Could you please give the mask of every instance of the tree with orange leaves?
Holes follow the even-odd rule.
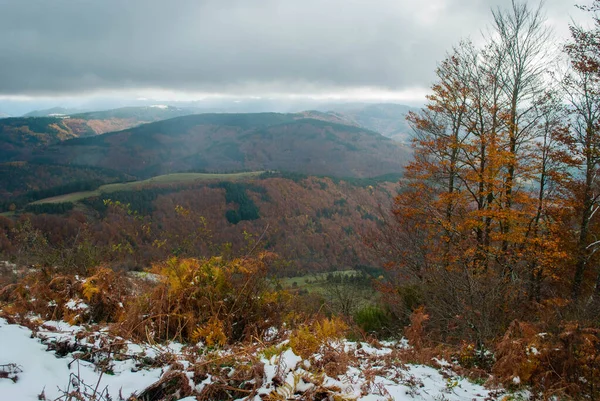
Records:
[[[414,160],[406,168],[406,186],[396,198],[393,211],[402,240],[420,238],[415,255],[399,254],[392,268],[417,284],[427,293],[428,307],[432,312],[432,322],[436,318],[449,326],[462,326],[466,335],[479,342],[490,338],[514,316],[514,307],[529,299],[541,301],[545,280],[558,277],[553,271],[567,255],[560,248],[561,210],[567,207],[568,198],[562,190],[569,177],[570,160],[566,155],[564,112],[561,101],[556,92],[545,86],[545,40],[548,36],[540,8],[532,9],[524,3],[513,2],[509,9],[494,11],[493,34],[481,50],[466,41],[456,47],[437,68],[437,78],[425,108],[418,113],[412,113],[407,117],[416,134]]]
[[[599,244],[593,237],[592,228],[593,218],[600,207],[600,183],[597,178],[600,167],[600,20],[597,14],[600,9],[600,1],[595,0],[591,7],[580,7],[593,15],[594,27],[590,30],[575,25],[571,26],[572,39],[565,47],[565,51],[570,61],[571,70],[562,81],[570,113],[571,129],[567,138],[571,145],[580,171],[574,183],[574,193],[579,214],[578,219],[575,264],[572,287],[572,298],[577,301],[584,290],[584,280]],[[600,269],[598,269],[595,290],[596,297],[600,296]]]

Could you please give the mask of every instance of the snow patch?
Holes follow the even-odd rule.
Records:
[[[82,353],[81,348],[103,349],[109,336],[106,329],[92,331],[87,327],[70,325],[64,322],[52,321],[45,322],[34,336],[30,329],[17,325],[9,325],[4,319],[0,319],[0,343],[4,344],[0,349],[0,365],[15,366],[19,369],[14,371],[19,380],[0,379],[0,398],[8,400],[37,400],[42,390],[49,401],[61,396],[74,376],[87,385],[105,389],[115,401],[121,394],[126,398],[133,394],[139,394],[162,377],[167,369],[138,364],[140,360],[156,360],[168,355],[176,360],[180,370],[188,377],[192,389],[198,393],[214,382],[211,374],[194,385],[193,379],[193,364],[202,362],[200,349],[189,353],[182,344],[173,342],[163,346],[134,343],[117,338],[112,339],[125,344],[121,354],[126,358],[116,358],[111,361],[111,374],[102,375],[94,363],[76,359]],[[445,368],[443,373],[432,367],[419,365],[389,364],[384,367],[376,362],[380,359],[388,357],[396,349],[403,347],[403,343],[394,343],[373,345],[346,341],[337,345],[338,349],[345,350],[356,357],[359,362],[349,367],[345,373],[335,377],[317,375],[310,371],[311,363],[288,349],[268,359],[263,357],[261,361],[264,365],[262,385],[253,396],[257,401],[261,395],[285,399],[298,399],[318,387],[327,389],[333,399],[337,397],[356,401],[410,400],[423,401],[443,400],[452,401],[489,400],[500,399],[502,394],[494,393],[451,372],[447,361],[438,359],[437,363]],[[66,344],[74,350],[62,358],[47,350],[51,344]],[[71,299],[68,304],[70,308],[82,307],[82,301]],[[364,373],[376,368],[377,373],[369,380]],[[226,356],[231,350],[216,351],[218,355]],[[235,371],[235,364],[228,373],[232,378]],[[188,397],[182,399],[192,401],[196,397]],[[190,359],[190,355],[196,355],[197,359]],[[261,355],[258,348],[255,355]]]

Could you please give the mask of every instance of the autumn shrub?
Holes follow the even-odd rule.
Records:
[[[122,306],[129,293],[128,279],[122,275],[105,267],[100,267],[92,271],[92,275],[86,279],[71,274],[60,274],[56,268],[42,268],[34,270],[20,279],[17,283],[6,286],[0,292],[0,300],[3,312],[8,315],[17,316],[35,315],[44,320],[64,320],[72,324],[92,322],[112,322],[116,321],[121,312]]]
[[[547,399],[552,397],[578,399],[597,399],[600,395],[600,329],[584,327],[575,322],[565,322],[554,331],[543,331],[541,327],[527,322],[513,321],[505,334],[496,346],[496,362],[493,368],[493,372],[498,381],[508,387],[527,385],[537,394]]]
[[[410,324],[405,330],[405,335],[409,342],[415,349],[419,349],[423,347],[425,342],[425,323],[429,320],[430,316],[425,312],[425,307],[421,306],[414,311],[410,318]]]
[[[339,347],[328,347],[322,352],[322,356],[314,361],[313,363],[317,369],[321,369],[324,373],[331,377],[335,377],[347,374],[347,372],[351,359],[348,353],[346,353],[344,349]]]
[[[82,285],[82,294],[89,308],[89,315],[93,322],[113,322],[118,320],[123,310],[123,303],[130,294],[129,280],[125,276],[106,267],[100,267],[93,271],[92,275],[85,280]]]
[[[174,257],[162,263],[156,264],[151,271],[157,276],[157,281],[152,288],[136,296],[128,305],[118,328],[121,333],[142,340],[159,341],[168,340],[191,341],[202,341],[212,346],[263,336],[267,329],[279,326],[282,312],[290,296],[283,291],[274,291],[265,277],[269,264],[275,259],[275,255],[265,252],[257,256],[230,260],[220,257],[214,257],[207,259],[181,259]]]
[[[328,318],[320,317],[304,323],[290,333],[289,340],[289,345],[294,353],[309,361],[313,369],[333,377],[346,373],[350,362],[350,357],[340,342],[349,332],[350,328],[341,318],[337,317]]]
[[[16,284],[7,285],[0,292],[0,300],[2,303],[2,309],[5,314],[17,317],[23,317],[29,314],[36,315],[45,320],[50,320],[65,319],[65,314],[66,306],[70,299],[76,297],[81,291],[81,283],[72,276],[62,275],[55,274],[54,269],[48,268],[44,268],[32,272],[19,280]]]
[[[296,329],[290,334],[289,342],[292,349],[296,354],[301,356],[306,359],[312,356],[324,347],[331,346],[334,342],[344,338],[350,328],[340,317],[333,317],[327,318],[316,319],[311,322],[307,322]]]

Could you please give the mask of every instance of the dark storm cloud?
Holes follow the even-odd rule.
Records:
[[[163,0],[0,0],[0,94],[64,94],[116,89],[151,88],[196,92],[241,93],[324,92],[341,88],[375,87],[393,90],[429,85],[436,64],[453,43],[467,36],[478,36],[480,30],[490,19],[489,8],[509,1],[440,0]],[[548,17],[566,26],[572,6],[568,0],[547,1]]]

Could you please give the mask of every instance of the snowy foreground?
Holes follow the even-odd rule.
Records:
[[[109,337],[104,331],[94,332],[79,326],[72,326],[62,322],[46,322],[34,333],[29,329],[0,319],[0,400],[69,400],[67,394],[76,391],[89,396],[84,400],[92,400],[91,394],[96,394],[96,400],[129,400],[132,396],[147,400],[163,399],[160,392],[168,385],[179,387],[171,399],[183,399],[187,401],[219,399],[222,393],[207,391],[219,380],[222,389],[228,390],[228,384],[223,382],[223,378],[198,373],[198,366],[207,363],[196,347],[193,352],[178,344],[172,344],[168,347],[160,346],[139,345]],[[252,391],[240,390],[238,399],[267,400],[320,399],[339,400],[495,400],[507,395],[500,391],[493,392],[457,376],[451,372],[418,365],[401,365],[377,369],[378,361],[406,344],[388,344],[378,349],[365,343],[340,343],[358,362],[348,367],[345,373],[332,377],[322,374],[317,378],[309,370],[310,364],[282,345],[279,353],[260,351],[260,347],[253,348],[253,359],[260,369],[246,365],[230,365],[227,377],[234,378],[242,368],[254,371],[254,377],[247,382],[255,384]],[[213,356],[212,363],[219,362]],[[224,356],[229,351],[220,351]]]

